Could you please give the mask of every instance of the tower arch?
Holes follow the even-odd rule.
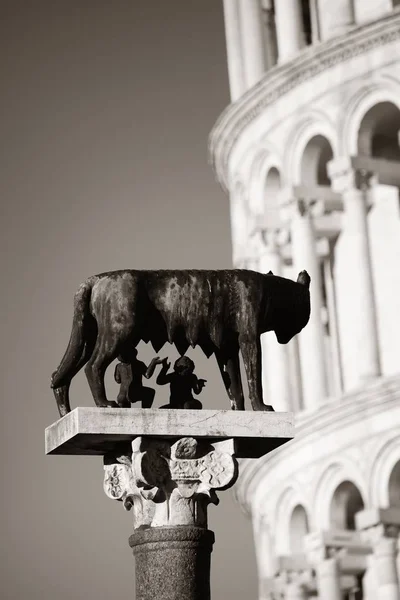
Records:
[[[337,486],[333,494],[330,505],[330,523],[332,529],[349,530],[355,530],[355,515],[364,508],[364,501],[358,488],[354,483],[349,480],[345,480]]]
[[[314,186],[318,185],[325,186],[330,186],[330,180],[328,176],[327,167],[328,162],[333,159],[333,154],[332,147],[328,139],[324,135],[316,134],[308,142],[305,147],[302,155],[300,167],[301,179],[302,184],[309,186]]]
[[[364,118],[374,106],[386,103],[392,104],[400,110],[400,82],[392,78],[383,78],[378,82],[364,87],[355,94],[343,108],[343,117],[340,129],[341,151],[344,155],[356,156],[359,150],[359,134]]]
[[[303,505],[298,503],[293,509],[291,514],[289,528],[289,541],[291,554],[300,554],[304,552],[304,539],[309,531],[309,521],[307,513]]]
[[[388,483],[388,494],[389,506],[392,507],[400,508],[400,458],[394,466],[391,472]]]
[[[318,176],[311,177],[310,166],[307,170],[307,165],[312,164],[320,157],[321,162],[325,164],[326,158],[326,154],[330,148],[329,156],[332,158],[337,155],[338,142],[335,129],[329,119],[321,111],[316,111],[304,118],[291,133],[288,137],[288,149],[285,158],[285,171],[291,174],[291,181],[287,183],[294,185],[305,185],[306,183],[303,179],[306,172],[309,180],[313,180],[318,179]],[[323,179],[320,173],[319,178],[325,181],[324,185],[331,185],[326,175]],[[316,185],[315,180],[313,185]]]
[[[365,114],[360,124],[357,139],[357,154],[363,156],[369,156],[375,158],[400,161],[399,132],[400,134],[400,109],[392,102],[388,101],[384,101],[373,105]]]
[[[264,185],[264,221],[266,226],[271,228],[278,227],[280,222],[279,206],[278,201],[278,195],[281,188],[282,181],[281,174],[276,166],[271,166],[266,174]]]

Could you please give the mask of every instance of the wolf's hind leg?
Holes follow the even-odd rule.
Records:
[[[85,373],[96,405],[100,407],[117,406],[116,402],[107,401],[104,379],[106,369],[117,356],[119,349],[119,343],[116,337],[111,339],[108,334],[107,340],[99,334],[93,353],[85,368]]]
[[[254,335],[254,338],[239,339],[239,342],[248,381],[249,394],[253,410],[258,411],[270,411],[274,408],[263,403],[262,383],[261,372],[261,345],[259,337],[260,336]]]
[[[60,416],[61,417],[71,412],[69,393],[70,384],[72,379],[88,361],[92,354],[95,343],[95,337],[91,335],[85,345],[81,357],[70,374],[69,380],[66,384],[54,389],[53,390]]]

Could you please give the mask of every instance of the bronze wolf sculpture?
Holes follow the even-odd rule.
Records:
[[[247,377],[250,401],[254,410],[274,410],[262,403],[261,352],[260,334],[274,330],[279,343],[286,344],[307,325],[310,314],[310,278],[305,270],[300,273],[296,282],[280,277],[248,270],[122,270],[89,277],[79,288],[75,295],[71,337],[65,354],[57,370],[53,373],[51,383],[61,417],[70,412],[69,391],[71,380],[83,366],[96,405],[100,407],[117,405],[107,400],[104,379],[106,369],[127,345],[135,347],[140,341],[150,342],[157,353],[166,342],[174,344],[182,356],[190,346],[200,346],[208,358],[215,354],[233,410],[244,410],[244,401],[239,362],[239,349],[242,355]]]

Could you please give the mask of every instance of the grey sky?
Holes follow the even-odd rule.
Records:
[[[44,456],[44,428],[58,417],[48,379],[61,358],[69,338],[73,295],[80,282],[91,274],[117,268],[231,267],[228,199],[219,189],[207,160],[207,135],[228,99],[222,8],[220,0],[155,2],[85,0],[20,2],[16,0],[2,3],[0,40],[2,61],[1,120],[1,208],[2,319],[1,323],[3,420],[2,449],[2,597],[12,600],[69,600],[73,597],[99,600],[133,597],[133,560],[128,544],[132,517],[102,492],[102,466],[100,458]],[[210,508],[210,528],[216,532],[212,571],[213,600],[256,598],[256,577],[250,523],[233,503],[230,492],[220,494],[221,506]],[[199,376],[210,380],[203,397],[205,407],[229,407],[214,362],[196,354]],[[72,388],[72,405],[93,403],[82,372]],[[141,354],[147,361],[153,353],[144,346]],[[175,357],[169,347],[159,354]]]

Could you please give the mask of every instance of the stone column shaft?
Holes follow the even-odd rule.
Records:
[[[336,558],[330,558],[322,561],[316,565],[316,569],[318,590],[319,597],[324,600],[342,600],[342,596],[340,584],[340,578],[339,567]]]
[[[348,348],[352,348],[352,367],[357,383],[380,375],[380,366],[375,302],[371,264],[368,228],[366,197],[370,174],[352,170],[347,160],[337,159],[329,163],[329,171],[334,189],[342,194],[344,205],[344,228],[343,233],[349,241],[350,252],[346,258],[348,268],[351,272],[351,288],[347,289],[348,299],[348,309],[351,313],[351,320],[352,326],[344,342]]]
[[[243,52],[244,76],[247,90],[258,82],[264,74],[266,69],[266,64],[261,4],[260,0],[239,0],[240,11],[241,37]]]
[[[367,566],[366,571],[364,575],[362,584],[363,596],[363,600],[375,600],[378,596],[378,590],[375,563],[373,555],[371,554],[366,557]]]
[[[324,277],[327,300],[331,338],[332,360],[333,394],[338,396],[342,393],[342,385],[341,362],[339,341],[335,295],[333,279],[331,268],[331,261],[328,257],[324,262]]]
[[[242,46],[240,26],[239,0],[223,0],[225,31],[227,54],[227,59],[230,89],[231,101],[234,102],[244,93],[245,89],[244,69],[243,64]]]
[[[278,46],[278,61],[281,63],[293,58],[305,44],[305,35],[304,37],[300,0],[280,0],[275,3],[275,15],[276,31]]]
[[[273,405],[276,411],[288,411],[293,410],[290,400],[290,378],[287,347],[278,343],[273,332],[269,332],[261,337],[261,341],[263,354],[263,381],[264,403]],[[259,260],[259,272],[266,273],[272,271],[274,275],[282,276],[282,261],[278,247],[274,241],[272,231],[272,235],[267,237],[267,244],[264,248]]]
[[[396,561],[397,575],[399,583],[399,587],[400,585],[400,534],[397,539],[397,554]]]
[[[136,562],[136,600],[202,600],[210,600],[210,569],[211,553],[214,540],[214,535],[212,531],[197,527],[184,526],[167,528],[160,527],[136,530],[129,539],[129,543],[133,550]]]
[[[291,340],[287,346],[287,350],[290,376],[290,393],[292,409],[294,411],[298,411],[302,409],[304,404],[303,395],[303,390],[301,374],[300,354],[298,337],[297,336]]]
[[[320,266],[316,251],[315,234],[311,216],[308,209],[302,206],[301,202],[295,203],[296,207],[292,210],[291,223],[292,253],[296,271],[307,270],[311,279],[310,289],[311,307],[310,321],[307,326],[298,336],[299,343],[304,404],[306,408],[314,408],[322,403],[327,394],[327,385],[323,328],[321,317],[322,303]]]

